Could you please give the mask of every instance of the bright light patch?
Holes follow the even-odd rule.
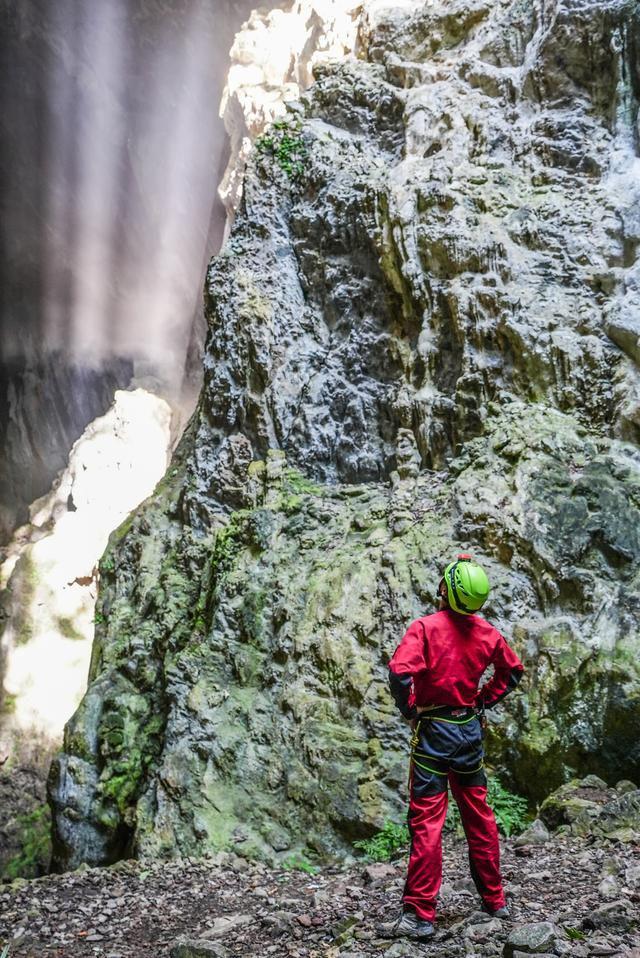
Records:
[[[1,641],[8,668],[3,685],[12,707],[8,731],[36,731],[56,740],[84,693],[91,650],[97,582],[96,566],[112,532],[142,500],[149,496],[166,469],[170,445],[171,410],[165,401],[142,389],[116,392],[114,404],[106,415],[93,421],[71,450],[68,466],[49,493],[31,507],[31,523],[17,532],[0,573],[0,584],[9,583],[3,600],[8,619]]]

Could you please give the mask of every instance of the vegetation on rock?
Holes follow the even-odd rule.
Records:
[[[621,330],[634,322],[637,185],[626,173],[636,158],[638,43],[618,44],[616,37],[640,35],[640,14],[634,2],[564,5],[561,16],[515,1],[452,12],[446,4],[374,16],[362,37],[361,59],[318,68],[301,119],[284,120],[260,143],[245,177],[243,202],[224,252],[211,263],[206,288],[209,333],[201,402],[170,471],[152,499],[111,540],[100,597],[89,689],[67,732],[50,780],[57,867],[112,861],[126,854],[162,857],[228,850],[281,862],[300,855],[332,857],[398,819],[405,800],[406,740],[386,688],[386,664],[408,621],[433,609],[435,585],[452,552],[472,550],[488,569],[493,587],[487,615],[512,641],[527,669],[522,689],[492,719],[487,752],[504,786],[536,802],[576,775],[595,772],[607,781],[640,776],[640,676],[637,623],[640,606],[640,403],[637,370]],[[496,794],[505,831],[519,826],[524,807]],[[277,167],[297,179],[296,190],[283,190]]]
[[[16,878],[29,878],[38,877],[48,872],[51,855],[51,814],[48,805],[43,805],[19,816],[15,826],[19,836],[17,840],[20,850],[1,867],[0,874],[0,880],[10,881]]]
[[[272,157],[277,164],[286,174],[290,179],[298,179],[304,174],[308,158],[308,151],[303,137],[301,124],[290,120],[283,119],[274,121],[266,133],[262,134],[255,142],[255,147],[259,153]]]

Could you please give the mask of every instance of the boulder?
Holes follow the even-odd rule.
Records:
[[[563,825],[573,825],[577,823],[579,828],[586,828],[600,816],[605,805],[616,796],[615,790],[609,788],[604,781],[596,776],[588,776],[582,779],[574,779],[554,791],[543,801],[539,812],[540,818],[547,827],[553,829]]]
[[[171,958],[227,958],[228,950],[219,944],[201,939],[192,939],[184,937],[178,940],[171,950]]]
[[[528,845],[541,845],[547,843],[550,839],[549,831],[542,820],[536,818],[532,824],[519,835],[515,839],[514,843],[516,847]]]
[[[594,910],[583,922],[583,928],[592,929],[622,933],[626,932],[632,925],[634,917],[637,913],[630,902],[626,899],[620,899],[601,906]]]
[[[529,955],[534,954],[540,955],[551,952],[557,941],[563,937],[559,928],[552,923],[547,921],[524,924],[513,928],[509,934],[504,946],[503,953],[504,958],[514,958],[517,952]]]

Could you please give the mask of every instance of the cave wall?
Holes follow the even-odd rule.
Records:
[[[55,820],[55,867],[112,861],[125,854],[169,856],[225,847],[273,858],[298,848],[329,855],[398,814],[404,800],[406,733],[391,708],[385,666],[409,620],[432,609],[440,570],[457,549],[471,550],[487,567],[494,587],[487,614],[513,642],[528,669],[522,690],[494,717],[488,758],[506,779],[536,800],[576,773],[597,771],[610,781],[640,774],[638,653],[640,460],[638,453],[638,99],[640,14],[631,0],[537,3],[459,0],[390,8],[365,2],[355,58],[315,65],[315,84],[255,146],[245,175],[243,197],[228,243],[208,269],[204,383],[196,415],[156,496],[113,536],[103,564],[98,628],[87,696],[66,729],[64,750],[52,766],[49,787]]]

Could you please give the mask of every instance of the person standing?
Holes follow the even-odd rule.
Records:
[[[401,916],[380,929],[387,937],[403,936],[425,940],[433,935],[437,898],[442,876],[441,834],[448,806],[448,784],[457,803],[468,845],[471,873],[485,911],[498,918],[508,918],[500,870],[498,833],[494,815],[486,800],[487,782],[483,766],[482,724],[478,714],[495,705],[517,686],[525,669],[502,635],[477,613],[487,599],[490,587],[485,571],[465,553],[447,565],[438,588],[438,612],[412,621],[389,663],[389,686],[397,707],[412,727],[408,822],[411,842],[407,877],[402,898]],[[479,689],[479,680],[489,665],[493,665],[494,675]]]

